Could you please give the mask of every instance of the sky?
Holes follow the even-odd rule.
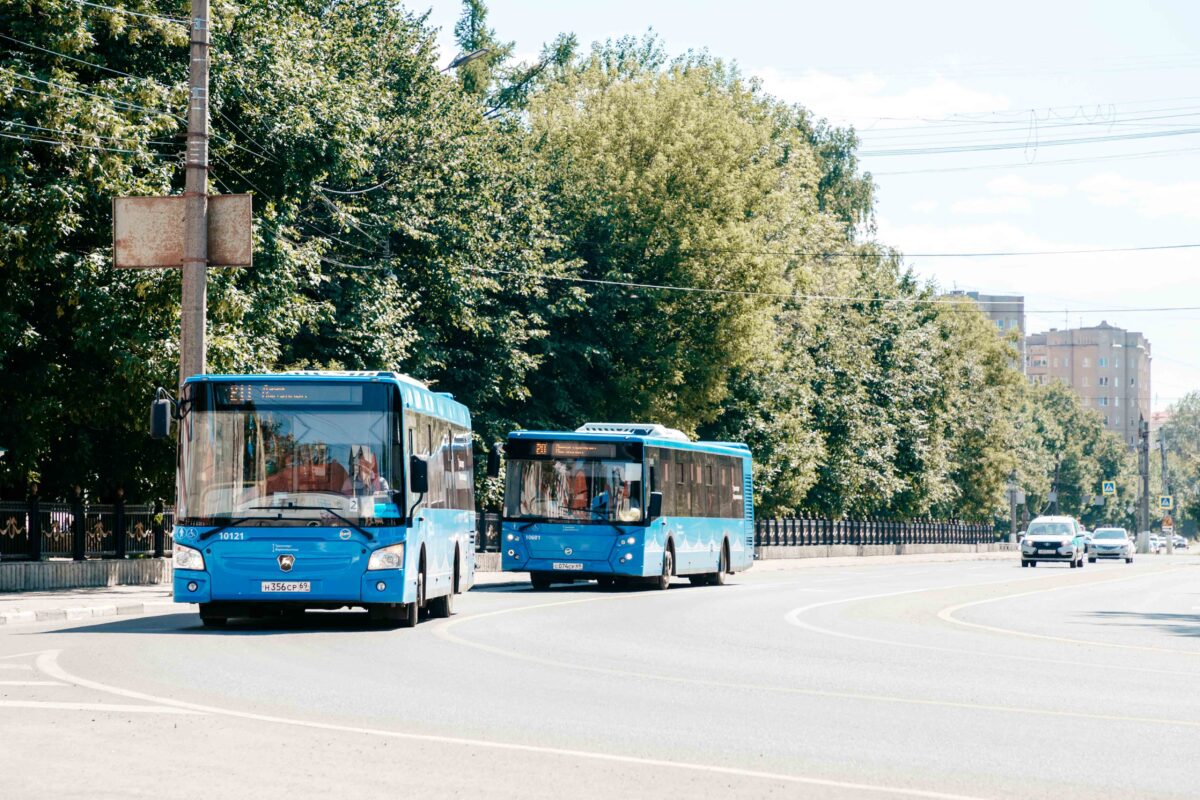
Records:
[[[1200,5],[1187,0],[1126,2],[1014,1],[990,5],[924,0],[816,4],[782,0],[744,0],[734,3],[699,0],[557,0],[491,0],[489,22],[502,40],[515,41],[517,58],[531,59],[560,32],[573,32],[585,48],[596,41],[654,31],[672,54],[705,49],[760,80],[767,92],[859,133],[861,164],[877,181],[877,239],[904,252],[918,274],[944,288],[1025,295],[1029,332],[1107,323],[1143,333],[1152,344],[1152,409],[1161,411],[1189,391],[1200,390],[1200,247],[1006,257],[936,257],[927,254],[1125,249],[1200,244]],[[446,62],[456,55],[451,29],[461,10],[458,0],[415,0],[412,10],[428,10]]]

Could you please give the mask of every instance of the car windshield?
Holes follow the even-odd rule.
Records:
[[[192,387],[192,405],[181,423],[181,465],[178,497],[180,522],[195,525],[217,525],[244,518],[249,525],[342,524],[343,517],[357,524],[383,524],[381,520],[399,515],[390,491],[398,464],[393,464],[387,390],[384,384],[277,382],[205,383]]]
[[[1120,529],[1102,529],[1095,532],[1093,539],[1122,539],[1126,538],[1126,534],[1124,530]]]
[[[1028,535],[1032,536],[1045,535],[1054,535],[1058,536],[1069,535],[1074,535],[1075,531],[1073,526],[1067,522],[1035,522],[1030,524],[1028,531]]]
[[[642,465],[636,462],[594,459],[550,459],[546,460],[509,460],[506,471],[505,518],[573,522],[636,522],[642,520]]]

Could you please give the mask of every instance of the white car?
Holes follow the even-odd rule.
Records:
[[[1151,534],[1149,538],[1149,551],[1156,554],[1165,550],[1165,543],[1161,537],[1157,534]]]
[[[1181,535],[1177,534],[1173,538],[1173,544],[1174,548],[1183,549],[1188,549],[1188,542],[1186,538]]]
[[[1085,560],[1085,540],[1081,526],[1074,518],[1066,516],[1045,516],[1034,519],[1030,524],[1020,546],[1023,567],[1035,567],[1039,561],[1069,562],[1072,568],[1082,568]]]
[[[1095,563],[1098,558],[1124,558],[1127,563],[1132,563],[1134,552],[1134,544],[1124,528],[1097,528],[1093,534],[1088,553],[1088,563]]]

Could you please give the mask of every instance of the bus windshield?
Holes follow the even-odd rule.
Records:
[[[576,459],[518,460],[508,461],[505,500],[505,519],[562,522],[640,522],[642,518],[642,467],[640,463],[620,460]]]
[[[365,526],[401,515],[391,494],[399,464],[394,464],[387,386],[348,383],[286,383],[196,384],[193,389],[191,406],[181,422],[181,461],[178,516],[182,524],[215,525],[235,520],[248,525],[340,525],[339,516]]]

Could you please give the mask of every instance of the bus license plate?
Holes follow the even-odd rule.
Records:
[[[307,581],[295,582],[271,581],[265,581],[261,583],[261,592],[266,593],[297,592],[311,592],[311,583]]]
[[[566,562],[556,562],[552,564],[554,570],[576,571],[580,571],[584,568],[582,563]]]

